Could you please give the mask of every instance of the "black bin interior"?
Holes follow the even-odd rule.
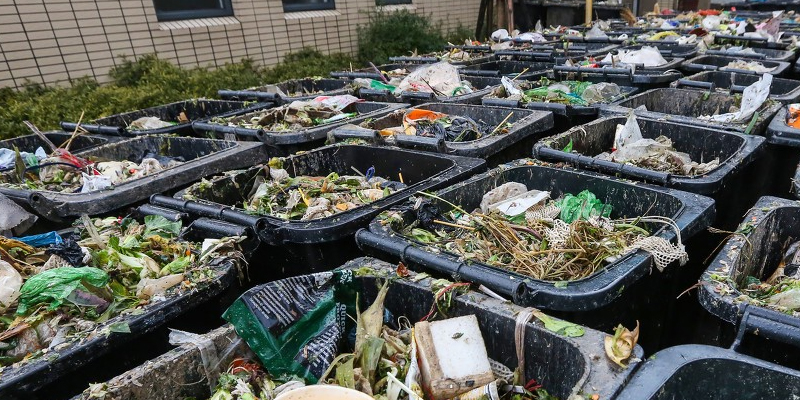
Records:
[[[127,160],[140,163],[148,152],[168,157],[181,157],[185,162],[236,146],[235,142],[227,141],[177,137],[146,136],[115,143],[93,149],[81,155],[96,160]]]
[[[708,93],[701,91],[696,91],[668,88],[659,88],[650,90],[630,97],[615,104],[624,107],[634,109],[642,106],[646,107],[648,111],[696,118],[703,115],[713,115],[717,113],[726,113],[733,107],[739,108],[741,101],[741,97],[723,93]]]
[[[503,76],[515,77],[526,71],[521,77],[533,75],[534,73],[552,68],[553,63],[536,61],[534,62],[529,62],[510,60],[497,60],[473,65],[465,67],[460,72],[465,75],[494,76],[500,77]]]
[[[245,102],[234,101],[199,99],[192,99],[144,109],[120,114],[113,115],[108,117],[96,119],[93,123],[100,125],[127,128],[131,122],[143,117],[158,117],[161,121],[179,123],[179,117],[182,112],[191,121],[203,119],[212,116],[236,111],[246,107]],[[131,132],[137,132],[133,129]]]
[[[388,104],[384,104],[372,102],[357,102],[349,105],[342,110],[343,113],[351,113],[355,112],[358,114],[353,118],[357,118],[366,114],[378,111],[382,111],[390,106]],[[249,123],[253,117],[263,114],[265,109],[255,111],[230,117],[226,120],[229,123],[237,124],[242,122]],[[314,129],[319,127],[323,127],[327,124],[305,127],[306,130]],[[287,133],[293,133],[296,131],[279,132],[281,131],[264,131],[276,134]],[[250,129],[258,129],[256,126]],[[332,122],[332,124],[337,122]]]
[[[731,72],[707,71],[681,79],[686,80],[711,83],[715,88],[724,89],[730,89],[734,86],[745,87],[749,86],[761,79],[759,75],[747,74]],[[773,78],[770,88],[770,95],[774,97],[790,95],[793,92],[797,91],[800,86],[800,81],[780,78]],[[800,96],[800,92],[793,96],[793,100]]]

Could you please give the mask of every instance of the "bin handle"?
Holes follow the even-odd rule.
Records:
[[[656,183],[661,185],[665,185],[670,182],[671,175],[625,164],[602,160],[578,154],[564,152],[539,143],[534,146],[534,154],[536,157],[546,161],[550,160],[567,162],[579,167],[597,171],[614,175],[620,173],[626,174],[643,180]]]
[[[499,273],[495,270],[484,267],[480,264],[454,261],[439,254],[431,254],[415,246],[412,242],[385,235],[380,235],[362,227],[355,235],[357,244],[363,251],[365,247],[389,254],[398,258],[405,263],[418,265],[439,272],[448,276],[456,276],[465,281],[480,283],[501,294],[512,298],[515,303],[520,304],[527,296],[527,286],[520,280],[513,280],[508,278],[508,273]]]
[[[444,48],[447,50],[457,49],[469,52],[471,51],[478,52],[491,52],[491,46],[469,45],[446,45]]]
[[[461,74],[466,75],[474,76],[489,77],[495,77],[500,76],[500,71],[498,70],[470,70],[466,69],[461,71]]]
[[[330,77],[337,78],[346,78],[350,79],[363,78],[369,79],[382,80],[382,75],[374,72],[360,72],[338,71],[334,71],[330,73]]]
[[[187,231],[183,234],[191,232],[199,232],[205,237],[219,238],[235,236],[242,236],[248,238],[252,236],[252,227],[244,226],[228,222],[205,217],[201,217],[191,222],[187,227]]]
[[[90,133],[110,135],[117,136],[126,136],[126,132],[124,127],[93,124],[80,124],[80,127]],[[79,125],[77,123],[65,122],[61,122],[60,125],[64,131],[75,131]]]
[[[388,97],[391,102],[397,101],[396,97],[388,90],[372,89],[362,88],[358,90],[357,97],[369,101],[382,101],[383,98]]]
[[[257,130],[248,128],[236,127],[210,123],[201,121],[194,121],[191,125],[194,131],[199,134],[206,132],[213,132],[225,134],[232,134],[238,137],[254,137],[258,136]]]
[[[796,347],[800,347],[800,321],[796,318],[770,310],[745,304],[743,313],[739,323],[737,335],[731,347],[734,351],[738,350],[745,334],[750,333],[772,340],[778,341]]]
[[[499,98],[488,98],[484,97],[482,100],[482,105],[486,106],[507,107],[515,108],[520,107],[520,101],[516,100],[511,100]]]
[[[158,194],[150,196],[150,204],[153,205],[176,210],[192,215],[196,215],[202,217],[211,217],[234,224],[253,227],[257,225],[259,217],[252,216],[236,210],[232,207],[219,204],[207,203],[202,203],[190,200],[184,200]]]
[[[740,85],[734,85],[732,84],[729,89],[731,93],[743,93],[744,89],[748,86]]]
[[[712,82],[708,82],[696,81],[688,79],[683,78],[676,81],[676,88],[685,87],[691,87],[704,89],[711,90],[711,91],[715,90],[715,84]]]
[[[441,153],[447,153],[448,149],[445,140],[442,138],[423,137],[414,135],[395,135],[394,137],[397,147]]]
[[[625,75],[629,76],[632,75],[632,70],[627,68],[623,68],[603,66],[602,68],[579,67],[571,66],[566,66],[563,65],[559,66],[554,66],[553,69],[554,72],[563,74],[570,73],[586,73],[590,74],[617,75]]]
[[[364,140],[372,144],[383,144],[383,140],[378,131],[370,129],[354,126],[343,126],[330,131],[329,138],[332,143],[348,139],[359,139]]]
[[[434,99],[434,94],[426,92],[401,92],[401,99],[403,102],[418,101],[430,101]]]
[[[742,55],[741,52],[729,52],[721,50],[707,50],[706,53],[708,55],[716,55],[734,57],[741,57],[751,59],[766,59],[766,54],[761,53]]]
[[[188,214],[184,212],[179,211],[168,208],[159,207],[151,204],[143,204],[137,208],[137,213],[142,216],[151,215],[160,216],[165,218],[173,222],[181,221],[188,218]]]
[[[400,56],[398,57],[389,57],[389,61],[397,63],[435,63],[439,61],[439,59],[435,57],[412,57]]]
[[[238,98],[242,99],[251,98],[255,98],[260,101],[267,100],[265,101],[280,102],[281,98],[277,93],[273,93],[260,91],[236,90],[218,90],[218,96],[223,99],[227,99]]]
[[[752,75],[759,74],[755,71],[748,70],[733,68],[723,67],[718,69],[721,71],[730,72],[732,72]]]
[[[732,40],[737,40],[755,42],[761,42],[765,43],[769,40],[767,38],[763,38],[747,37],[732,35],[715,35],[715,39]]]

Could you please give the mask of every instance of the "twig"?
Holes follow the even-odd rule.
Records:
[[[24,121],[24,124],[35,134],[51,148],[51,154],[56,152],[58,148],[55,144],[51,141],[34,125],[28,121]]]
[[[519,78],[521,76],[530,69],[526,67],[526,68],[521,71],[523,72],[521,72],[513,78],[511,80],[512,82]]]
[[[71,136],[67,141],[62,144],[63,145],[65,150],[69,151],[69,148],[74,138],[78,136],[79,132],[84,133],[85,131],[80,125],[84,116],[85,111],[82,111],[82,112],[79,119],[77,123],[74,131]]]
[[[431,85],[429,81],[423,78],[420,78],[420,80],[428,86],[436,95],[441,96],[447,97],[448,96],[444,93],[438,90]]]
[[[468,226],[458,224],[450,223],[445,221],[437,220],[435,220],[431,221],[437,224],[448,226],[456,228],[460,228],[465,229],[471,231],[475,231],[475,228]]]
[[[371,62],[369,62],[369,64],[378,74],[381,80],[382,81],[387,84],[389,83],[388,81],[381,71]]]
[[[366,176],[353,166],[349,167],[356,173],[360,176],[363,177],[365,177]]]
[[[510,118],[514,113],[512,110],[505,118],[504,118],[490,134],[491,135],[495,134]]]

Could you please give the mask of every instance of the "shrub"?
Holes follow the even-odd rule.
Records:
[[[358,27],[358,54],[360,59],[365,62],[371,61],[376,64],[387,63],[390,56],[398,56],[407,55],[411,52],[426,53],[441,50],[446,43],[441,32],[437,30],[429,17],[418,15],[405,10],[387,12],[381,10],[369,13],[369,24]]]
[[[341,53],[337,53],[330,55],[325,55],[313,48],[307,47],[299,51],[287,54],[282,62],[271,68],[265,71],[263,78],[265,82],[274,83],[297,78],[319,76],[328,76],[331,71],[342,70],[348,68],[352,65],[358,63],[351,56]]]

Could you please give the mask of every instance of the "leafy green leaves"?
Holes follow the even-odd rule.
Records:
[[[158,235],[167,238],[177,237],[179,235],[182,225],[180,221],[172,222],[162,216],[149,215],[144,218],[145,226],[145,231],[143,235],[146,238],[154,235]]]
[[[539,311],[537,311],[532,314],[544,323],[546,329],[567,337],[582,337],[585,333],[584,328],[576,324],[551,317]]]

